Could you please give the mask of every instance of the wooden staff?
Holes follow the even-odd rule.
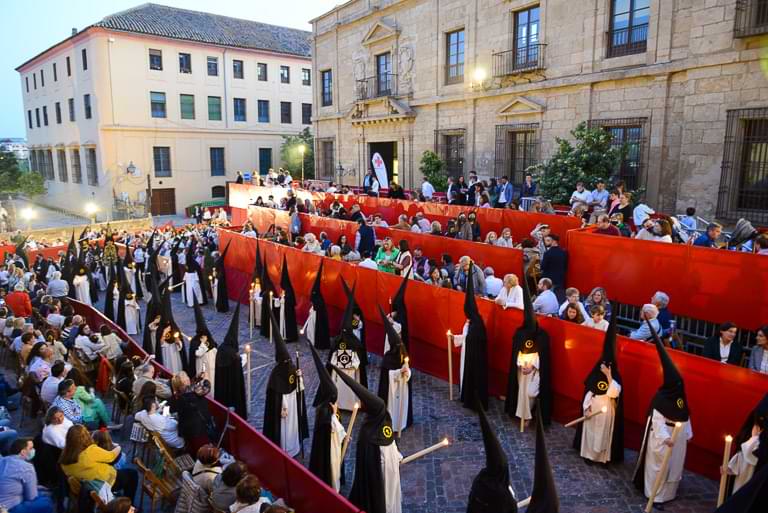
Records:
[[[595,416],[600,414],[607,413],[608,409],[607,406],[603,406],[600,410],[593,411],[588,414],[578,418],[564,425],[564,427],[570,427],[576,425],[589,419]]]
[[[450,443],[447,437],[443,439],[443,440],[432,446],[428,447],[409,456],[400,461],[400,465],[403,465],[420,458],[424,456],[441,448],[448,446]]]
[[[295,352],[296,356],[297,380],[297,405],[299,412],[299,439],[302,459],[304,458],[304,454],[303,439],[301,431],[301,416],[307,414],[303,409],[303,378],[301,373],[300,362],[300,355],[298,351]]]
[[[525,422],[525,420],[521,415],[520,420],[520,431],[521,433],[524,432]]]
[[[717,507],[720,507],[724,501],[725,497],[728,466],[729,456],[730,458],[731,447],[733,439],[731,435],[727,435],[725,438],[725,447],[723,457],[718,497],[717,503]]]
[[[655,481],[652,490],[645,508],[645,513],[651,513],[654,500],[662,485],[662,481],[666,478],[669,463],[677,437],[682,428],[682,422],[676,422],[671,436],[672,446],[667,447],[667,449],[663,459],[662,464]]]
[[[452,357],[452,348],[453,336],[450,329],[447,332],[448,362],[448,370],[449,392],[449,400],[452,401],[453,399],[453,380]]]
[[[246,361],[247,367],[246,384],[247,406],[247,411],[250,412],[251,406],[251,348],[250,344],[246,344],[244,348],[246,353]]]
[[[351,436],[352,431],[360,405],[357,401],[354,405],[352,414],[348,428],[342,446],[341,450],[340,461],[343,462],[344,458]]]
[[[404,401],[401,395],[399,407],[398,426],[398,438],[400,438],[403,424],[403,417]],[[407,381],[403,377],[402,372],[399,380],[404,382],[404,383],[407,388]],[[405,366],[407,366],[409,361],[409,356],[404,359]],[[407,398],[407,390],[405,390],[405,394]]]
[[[254,289],[254,284],[252,283],[249,290],[249,338],[253,339],[254,315],[254,299],[253,295]]]
[[[270,318],[269,331],[270,335],[270,339],[269,340],[271,345],[273,342],[273,333],[274,325],[273,327],[271,320],[271,316]],[[270,313],[272,311],[273,303],[273,291],[270,290],[269,295],[269,309]]]

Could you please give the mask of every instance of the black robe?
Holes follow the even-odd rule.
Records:
[[[315,408],[315,421],[310,453],[309,470],[316,476],[330,486],[333,487],[333,483],[331,471],[331,425],[333,413],[329,404],[322,404]],[[343,461],[340,470],[341,485],[345,483],[344,475],[345,475]]]
[[[385,484],[381,456],[381,447],[375,443],[368,441],[368,437],[364,435],[365,425],[359,434],[356,449],[355,474],[354,481],[350,492],[349,499],[354,505],[368,513],[386,513],[386,505]]]
[[[178,250],[178,243],[173,246],[170,253],[170,257],[172,270],[172,280],[174,286],[182,282],[183,278],[180,267],[179,262],[177,250]],[[173,289],[173,292],[177,292],[181,290],[181,286]]]
[[[315,322],[314,339],[314,347],[319,350],[326,350],[330,348],[330,341],[329,322],[327,308],[321,291],[319,281],[321,277],[319,274],[311,291],[310,296],[311,303],[316,315]],[[318,273],[322,272],[322,264]]]
[[[216,310],[219,312],[224,313],[229,311],[229,307],[228,290],[226,280],[226,275],[223,255],[216,260],[215,265],[217,280]]]
[[[389,390],[389,372],[392,370],[397,370],[402,368],[403,362],[401,358],[399,362],[392,355],[390,351],[383,356],[380,372],[380,376],[377,394],[388,406]],[[406,427],[410,427],[413,423],[413,412],[412,389],[413,373],[412,378],[407,381],[408,395],[408,403]]]
[[[264,409],[263,434],[275,444],[281,447],[281,428],[282,396],[296,390],[296,395],[299,438],[303,447],[303,440],[309,437],[309,432],[306,406],[303,392],[298,390],[298,377],[295,373],[295,367],[286,363],[279,363],[272,369],[267,387]],[[290,377],[293,377],[293,383],[289,385]]]
[[[464,371],[461,389],[461,400],[465,408],[475,409],[477,405],[475,393],[484,409],[488,410],[488,376],[487,335],[484,321],[479,317],[475,320],[471,320],[464,343],[465,356]]]
[[[296,300],[295,293],[292,286],[291,287],[290,282],[286,283],[284,275],[280,285],[285,294],[283,298],[284,302],[283,311],[284,309],[285,325],[285,342],[293,342],[298,341],[298,330],[296,316]]]
[[[222,344],[217,347],[216,361],[216,374],[214,396],[216,400],[229,407],[234,407],[236,413],[244,419],[247,419],[247,413],[245,385],[240,356],[237,350],[227,344]]]
[[[270,279],[267,275],[267,271],[265,270],[265,276],[261,281],[262,290],[261,295],[262,299],[261,306],[261,316],[260,333],[264,338],[270,338],[271,328],[270,316],[272,312],[272,303],[269,292],[272,291],[274,294],[274,287]]]
[[[539,354],[539,375],[540,379],[539,394],[537,398],[535,409],[542,417],[543,424],[548,426],[551,422],[552,396],[550,347],[549,336],[541,327],[537,326],[534,331],[523,326],[517,330],[513,338],[513,348],[510,365],[505,410],[511,418],[516,416],[518,391],[517,372],[517,361],[520,352],[535,352],[525,349],[526,343],[532,340],[534,343],[534,347]]]

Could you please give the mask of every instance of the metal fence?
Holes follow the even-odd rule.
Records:
[[[506,51],[495,53],[492,56],[493,60],[492,65],[493,77],[499,77],[545,69],[545,54],[546,44],[531,44]]]
[[[607,32],[607,58],[617,57],[645,52],[647,47],[648,24],[643,24],[619,29],[613,29]]]
[[[380,97],[393,96],[397,95],[397,74],[391,73],[382,73],[375,76],[365,78],[356,81],[356,88],[357,100],[366,100]]]
[[[734,32],[734,37],[746,37],[768,33],[768,0],[738,0],[736,6]]]

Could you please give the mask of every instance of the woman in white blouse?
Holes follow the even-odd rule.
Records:
[[[42,437],[43,442],[60,449],[64,448],[66,441],[66,436],[69,429],[73,424],[70,420],[66,418],[62,410],[58,406],[53,406],[48,409],[45,418],[45,427],[43,428]]]
[[[523,309],[523,293],[522,289],[519,285],[518,277],[514,274],[508,274],[504,276],[503,282],[503,286],[494,301],[505,309],[511,307]]]
[[[135,414],[135,421],[139,422],[142,426],[149,430],[157,432],[165,442],[166,444],[175,449],[180,449],[184,447],[185,443],[178,433],[178,424],[177,420],[171,417],[163,415],[158,411],[158,405],[154,397],[146,397],[144,400],[143,409]]]

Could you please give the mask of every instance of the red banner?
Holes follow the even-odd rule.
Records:
[[[768,390],[768,376],[678,351],[670,351],[685,380],[695,438],[690,442],[686,466],[694,471],[716,479],[725,434],[736,434],[742,421]],[[447,329],[459,332],[464,324],[463,293],[411,281],[407,290],[407,306],[409,319],[423,319],[428,312],[429,322],[411,322],[411,360],[414,367],[442,379],[447,379]],[[552,339],[553,388],[556,394],[554,416],[560,422],[580,416],[584,379],[601,353],[604,333],[553,318],[538,317]],[[345,302],[339,278],[357,284],[356,299],[365,315],[368,350],[381,354],[384,336],[376,310],[377,304],[386,310],[400,282],[398,277],[325,258],[322,291],[330,311],[332,334],[336,329]],[[649,402],[663,379],[654,345],[620,337],[618,343],[619,363],[624,383],[625,419],[627,447],[639,448]],[[488,330],[489,381],[491,394],[505,395],[511,352],[511,336],[522,323],[522,311],[515,309],[504,310],[487,300],[477,299]],[[270,277],[278,284],[283,254],[288,257],[291,280],[301,300],[298,318],[305,319],[308,308],[307,298],[321,257],[300,252],[296,249],[259,240],[262,253],[268,255]],[[226,257],[227,279],[232,297],[238,297],[238,290],[248,283],[254,264],[256,240],[225,230],[219,230],[222,247],[234,241]],[[458,376],[459,352],[454,352],[454,377]]]

